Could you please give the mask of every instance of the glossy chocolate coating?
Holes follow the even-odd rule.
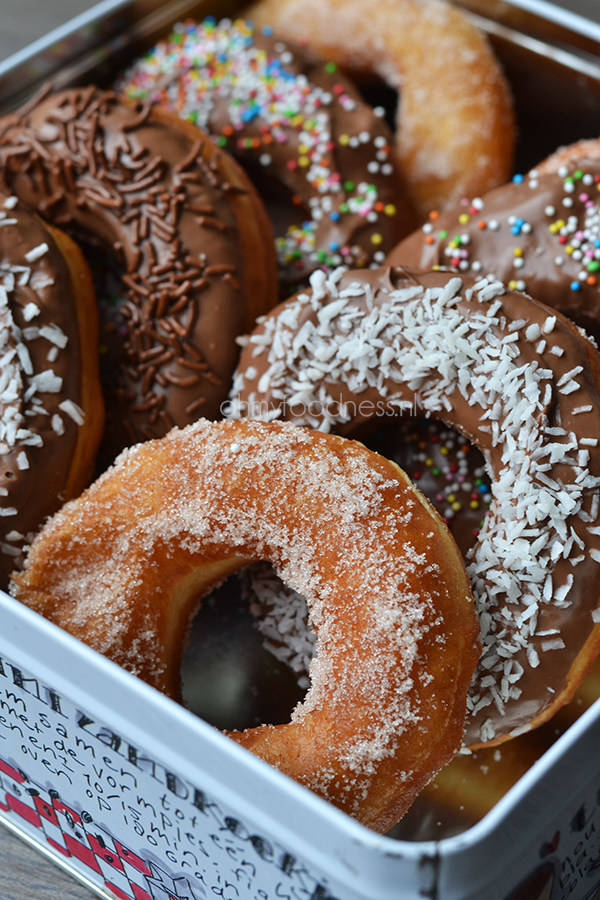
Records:
[[[386,124],[361,97],[351,81],[333,66],[314,56],[309,50],[264,31],[255,30],[250,22],[208,21],[203,23],[185,22],[134,65],[118,82],[118,89],[131,99],[151,99],[207,130],[242,162],[247,161],[283,186],[296,205],[295,224],[290,231],[278,234],[281,279],[285,282],[298,282],[319,266],[366,266],[383,261],[386,252],[417,224],[401,175],[392,155],[392,136]]]
[[[437,416],[478,446],[493,477],[491,506],[478,539],[467,560],[482,625],[484,652],[471,693],[473,712],[467,724],[468,744],[501,739],[543,718],[561,694],[571,692],[571,667],[597,648],[598,566],[600,543],[598,489],[600,474],[600,400],[597,387],[600,366],[595,349],[571,324],[528,296],[507,290],[500,284],[444,272],[421,273],[398,268],[345,273],[337,283],[313,280],[313,291],[291,299],[268,315],[248,338],[233,385],[231,416],[282,417],[302,424],[346,434],[359,434],[395,409]],[[443,288],[449,289],[454,299],[436,300]],[[532,414],[518,404],[532,397]]]
[[[600,161],[588,160],[584,157],[549,174],[533,173],[431,218],[429,222],[398,245],[389,255],[386,263],[427,269],[442,266],[475,276],[493,274],[513,289],[522,290],[566,315],[596,338],[600,337],[600,299],[598,273],[600,266]]]
[[[0,122],[0,157],[3,179],[10,189],[54,223],[110,249],[124,270],[123,283],[127,293],[113,319],[105,320],[101,342],[118,349],[117,387],[107,403],[108,431],[114,452],[133,442],[162,435],[175,424],[183,426],[200,416],[217,417],[238,355],[234,338],[254,316],[248,316],[249,304],[268,309],[273,297],[247,297],[244,285],[247,248],[237,220],[241,214],[250,216],[254,208],[248,200],[249,183],[200,130],[171,116],[120,101],[114,94],[91,87],[47,95]],[[273,250],[251,261],[259,270],[268,268]]]
[[[71,274],[62,253],[42,221],[12,197],[2,194],[0,198],[0,585],[5,590],[11,572],[21,564],[23,549],[45,519],[63,504],[80,428],[77,418],[84,418],[82,390],[82,350]]]

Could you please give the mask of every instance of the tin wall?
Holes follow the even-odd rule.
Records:
[[[421,896],[445,900],[592,900],[600,890],[600,763],[597,752],[600,735],[600,711],[593,707],[555,743],[479,822],[465,822],[440,840],[393,839],[372,834],[221,736],[209,726],[0,594],[0,818],[103,896],[135,899],[207,897],[304,900],[410,900]],[[600,30],[565,8],[548,14],[548,4],[468,2],[492,40],[514,87],[520,130],[518,168],[524,170],[560,145],[600,131]],[[187,15],[226,14],[236,9],[236,3],[142,0],[105,0],[86,15],[0,65],[0,104],[5,111],[23,101],[50,77],[58,87],[92,80],[106,85],[120,66],[151,44],[175,21]]]

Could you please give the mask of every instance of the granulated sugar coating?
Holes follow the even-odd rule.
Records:
[[[491,477],[491,504],[467,563],[481,626],[483,653],[469,694],[468,746],[502,740],[545,720],[570,697],[600,648],[598,565],[600,561],[600,396],[600,358],[591,341],[559,314],[524,294],[509,291],[499,281],[439,271],[425,273],[393,267],[363,272],[340,269],[330,275],[314,273],[310,291],[298,293],[262,319],[244,345],[234,382],[228,415],[274,420],[285,419],[324,431],[353,434],[389,416],[418,413],[439,418],[479,446]]]
[[[467,688],[479,653],[478,630],[464,564],[445,526],[398,467],[357,443],[282,423],[202,422],[130,449],[80,499],[68,505],[49,522],[31,548],[25,572],[12,583],[13,595],[161,690],[179,698],[179,670],[186,634],[201,597],[234,570],[261,559],[272,563],[288,585],[306,597],[317,642],[310,689],[286,726],[265,725],[231,737],[372,827],[385,830],[402,815],[418,791],[459,748],[463,733]]]

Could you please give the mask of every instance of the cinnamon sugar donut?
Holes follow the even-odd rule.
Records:
[[[237,357],[234,337],[276,301],[276,261],[265,211],[251,184],[235,162],[194,126],[162,110],[126,103],[94,86],[53,93],[45,91],[22,109],[0,120],[0,171],[5,186],[51,221],[94,245],[106,246],[122,267],[126,295],[116,311],[105,306],[101,344],[109,349],[110,367],[115,370],[115,382],[107,392],[111,460],[117,450],[135,441],[164,434],[175,423],[183,426],[201,415],[215,416],[226,393]]]
[[[512,289],[525,291],[570,318],[596,338],[600,338],[600,193],[600,155],[598,142],[582,142],[552,156],[525,176],[518,176],[509,183],[430,218],[426,224],[398,245],[387,258],[388,264],[422,268],[452,268],[477,277],[492,273]]]
[[[474,196],[506,181],[511,173],[515,134],[514,116],[510,91],[499,65],[482,34],[472,23],[465,12],[442,0],[377,0],[372,4],[362,0],[258,0],[245,11],[257,27],[271,25],[284,40],[291,39],[309,44],[315,51],[354,75],[375,74],[401,92],[396,137],[396,152],[417,210],[423,217],[431,210],[449,207],[465,196]]]
[[[491,477],[491,505],[467,562],[481,625],[484,650],[470,692],[466,740],[471,746],[500,741],[543,722],[570,697],[600,648],[598,565],[600,561],[600,404],[599,391],[600,359],[594,346],[566,319],[528,296],[508,291],[500,282],[441,272],[418,273],[396,268],[312,276],[312,289],[278,306],[245,340],[228,415],[285,420],[347,435],[375,425],[386,416],[417,412],[438,418],[455,428],[482,451]]]
[[[21,564],[25,546],[44,521],[68,499],[76,495],[90,482],[103,423],[103,406],[100,388],[97,351],[98,329],[96,301],[90,275],[80,251],[64,233],[45,224],[14,197],[0,193],[0,587],[6,590],[10,573]]]
[[[127,99],[149,99],[200,125],[240,160],[255,166],[261,177],[271,177],[277,187],[267,184],[264,195],[290,193],[297,210],[290,225],[284,220],[278,228],[277,244],[281,279],[285,283],[300,281],[318,267],[345,264],[356,268],[382,261],[394,244],[418,225],[392,154],[392,136],[384,120],[365,103],[352,83],[331,64],[312,57],[287,34],[285,43],[267,29],[258,32],[248,21],[206,19],[201,24],[190,21],[177,25],[173,33],[132,66],[119,80],[117,86]]]
[[[311,669],[311,687],[288,724],[228,733],[233,739],[376,830],[386,831],[405,811],[424,784],[459,748],[463,731],[467,688],[479,653],[478,630],[464,563],[443,523],[398,467],[354,442],[285,424],[246,422],[201,422],[124,451],[114,467],[51,519],[30,549],[24,572],[13,580],[12,595],[159,689],[179,698],[179,671],[184,639],[200,597],[228,574],[256,559],[270,559],[285,580],[306,595],[317,634],[317,653]]]

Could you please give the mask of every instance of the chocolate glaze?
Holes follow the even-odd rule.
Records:
[[[600,268],[600,160],[589,160],[584,157],[558,167],[558,172],[542,175],[533,171],[523,178],[490,191],[481,198],[463,202],[450,211],[434,215],[429,222],[406,239],[390,253],[386,263],[427,269],[442,266],[477,276],[493,274],[513,289],[523,290],[566,315],[596,338],[600,337],[600,300],[598,272]]]
[[[317,267],[343,264],[359,267],[383,261],[386,252],[417,224],[392,152],[392,136],[384,121],[362,100],[354,85],[333,66],[311,55],[307,49],[254,29],[250,22],[225,20],[217,24],[211,19],[200,24],[185,22],[139,61],[118,81],[118,88],[127,98],[150,99],[201,125],[239,159],[250,161],[285,185],[299,209],[293,229],[278,237],[281,279],[285,282],[299,281]]]
[[[22,563],[24,548],[46,518],[57,510],[65,500],[80,428],[85,416],[82,386],[82,352],[73,282],[63,255],[44,223],[13,197],[0,194],[0,587],[6,589],[10,573]]]
[[[593,347],[575,328],[544,305],[497,282],[440,272],[419,273],[398,268],[338,274],[328,280],[312,277],[312,291],[289,300],[266,317],[245,342],[232,393],[230,415],[288,419],[300,424],[351,435],[393,409],[435,415],[480,447],[492,478],[492,503],[477,542],[467,560],[482,627],[484,650],[472,689],[466,741],[471,745],[501,739],[549,716],[554,700],[565,701],[575,685],[568,683],[575,658],[579,666],[598,646],[598,627],[593,616],[598,606],[600,438],[599,358]]]
[[[111,452],[130,443],[164,434],[173,424],[184,425],[202,415],[216,417],[238,356],[233,337],[272,304],[275,287],[275,260],[268,240],[250,248],[239,221],[245,216],[251,221],[260,204],[245,176],[198,129],[173,117],[119,100],[114,94],[91,87],[46,95],[0,122],[0,164],[4,181],[17,194],[55,224],[110,248],[124,269],[123,280],[127,293],[115,317],[106,319],[101,343],[118,346],[117,388],[107,401]],[[243,283],[251,265],[255,271],[253,290],[248,291]]]

